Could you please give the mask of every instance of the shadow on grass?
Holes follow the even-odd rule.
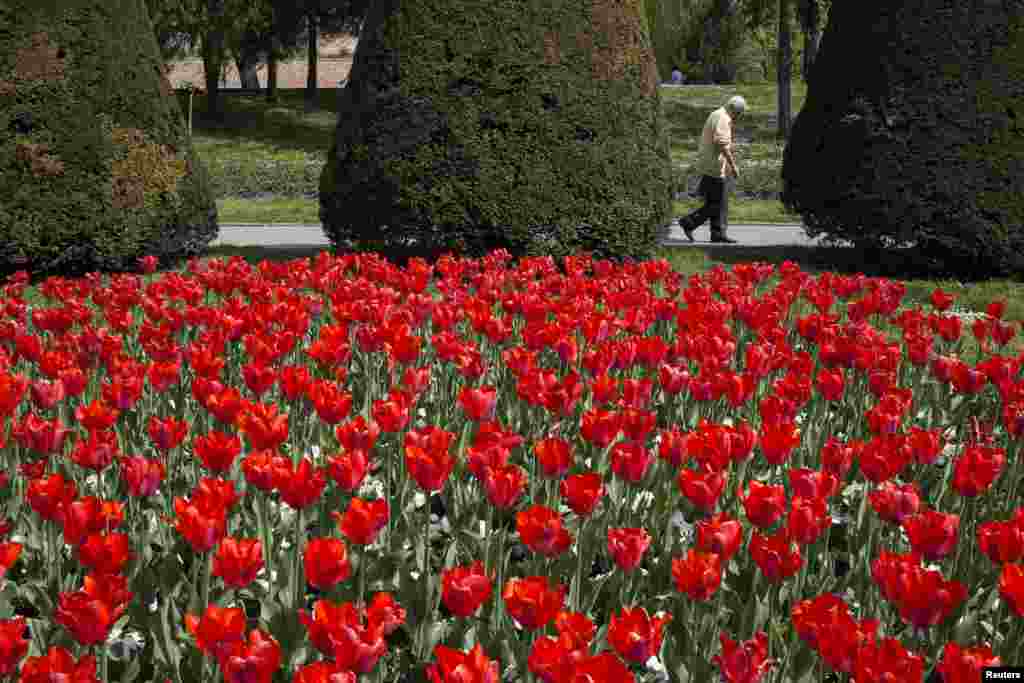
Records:
[[[729,265],[759,261],[777,265],[789,260],[808,272],[817,273],[828,271],[851,275],[861,273],[871,277],[884,277],[894,279],[954,279],[965,280],[965,276],[953,272],[914,248],[889,248],[875,249],[860,247],[830,247],[811,245],[791,245],[787,246],[758,246],[700,247],[707,255],[710,261]]]
[[[286,261],[296,259],[314,258],[324,251],[330,252],[330,247],[306,245],[288,246],[249,246],[221,245],[209,248],[203,256],[205,258],[230,258],[236,256],[240,256],[250,263],[255,264],[263,260],[278,261]]]
[[[329,146],[337,116],[337,89],[318,89],[318,109],[311,113],[330,119],[329,123],[318,124],[310,120],[304,109],[304,90],[278,90],[278,103],[268,103],[264,94],[222,94],[220,101],[223,116],[217,120],[209,116],[205,94],[193,96],[193,133],[224,140],[252,140],[289,151],[300,150],[311,153],[323,153]],[[178,92],[179,102],[186,117],[188,109],[188,95]]]

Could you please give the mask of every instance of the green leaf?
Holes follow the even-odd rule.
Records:
[[[140,660],[137,658],[132,658],[129,663],[120,680],[121,683],[130,683],[137,678],[141,670]]]
[[[180,664],[182,657],[181,649],[176,637],[176,633],[172,629],[170,614],[172,607],[172,601],[168,599],[163,601],[163,603],[160,608],[161,620],[161,633],[163,637],[164,650],[173,667],[176,671],[180,669]],[[175,608],[174,613],[174,623],[178,623],[179,614]]]

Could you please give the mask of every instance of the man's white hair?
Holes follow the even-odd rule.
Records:
[[[742,113],[746,111],[747,107],[747,103],[743,97],[737,95],[730,98],[725,107],[731,112],[736,113]]]

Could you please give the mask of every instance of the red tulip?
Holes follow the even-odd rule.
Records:
[[[565,551],[572,543],[572,538],[564,528],[559,513],[542,505],[536,504],[526,510],[518,512],[516,516],[517,531],[523,543],[534,552],[550,557],[558,555]]]
[[[120,458],[120,475],[128,490],[129,495],[136,497],[147,497],[155,494],[166,474],[166,468],[161,460],[151,460],[136,456]]]
[[[901,618],[907,623],[919,628],[934,626],[946,620],[953,611],[957,609],[967,596],[965,587],[958,581],[945,581],[941,573],[916,566],[903,573],[897,580],[899,588],[895,599]]]
[[[99,400],[95,400],[88,404],[77,407],[74,414],[78,422],[89,431],[103,430],[107,430],[111,428],[117,420],[120,414],[119,410]]]
[[[611,469],[619,477],[631,483],[638,484],[643,480],[654,458],[653,453],[646,448],[641,441],[627,440],[616,443],[611,449]]]
[[[842,367],[831,370],[827,369],[819,370],[816,377],[816,387],[818,391],[826,401],[836,402],[841,400],[843,396],[845,381],[845,376]]]
[[[1000,595],[1006,602],[1010,609],[1019,617],[1024,618],[1024,565],[1007,563],[1003,567],[998,584]]]
[[[323,467],[314,467],[312,461],[307,457],[303,457],[295,469],[281,467],[276,470],[277,478],[275,482],[275,487],[279,492],[283,501],[296,510],[303,509],[310,506],[319,501],[326,486],[326,474]]]
[[[42,419],[33,413],[29,413],[24,416],[21,421],[12,423],[11,434],[14,439],[24,447],[41,455],[61,454],[67,436],[71,431],[57,418],[48,421]]]
[[[77,442],[70,455],[70,459],[81,467],[100,472],[112,463],[119,455],[117,434],[112,430],[97,430],[90,432],[87,438]]]
[[[512,578],[507,581],[502,592],[502,598],[507,612],[524,628],[532,631],[542,628],[553,620],[562,607],[566,591],[566,587],[560,584],[550,585],[547,577],[536,576],[524,578]]]
[[[820,455],[823,470],[831,473],[839,479],[844,480],[863,444],[857,440],[846,443],[836,440],[834,436],[829,436],[821,450]]]
[[[201,619],[192,614],[186,614],[184,618],[186,629],[193,636],[197,648],[205,654],[219,661],[228,654],[235,643],[243,642],[245,637],[246,617],[243,608],[226,608],[215,605],[208,605]]]
[[[126,606],[113,606],[82,591],[62,593],[58,596],[58,605],[55,613],[54,620],[65,627],[79,644],[89,646],[104,642],[107,638],[114,624],[126,610]]]
[[[279,472],[284,471],[287,477],[293,468],[290,460],[282,456],[275,450],[253,450],[242,460],[242,469],[247,482],[261,491],[270,492],[274,490],[280,478]]]
[[[79,560],[83,565],[100,573],[117,573],[121,571],[133,554],[129,551],[130,542],[127,534],[116,532],[108,533],[91,533],[78,548],[78,554]]]
[[[359,450],[371,452],[381,432],[379,425],[371,420],[367,422],[365,418],[360,415],[345,423],[338,425],[335,429],[335,434],[342,448],[350,451]]]
[[[347,579],[351,576],[351,566],[348,559],[347,548],[341,539],[324,537],[311,539],[307,543],[303,557],[304,561],[305,576],[307,583],[321,590],[327,590],[338,583]]]
[[[13,415],[23,398],[25,393],[29,386],[29,381],[25,376],[18,374],[14,374],[4,371],[0,371],[0,417],[7,417]]]
[[[476,422],[488,421],[493,420],[497,402],[497,389],[493,386],[483,386],[475,388],[466,386],[461,389],[458,397],[458,401],[469,420]]]
[[[397,433],[403,430],[408,423],[410,416],[411,400],[400,391],[391,390],[388,398],[374,401],[371,409],[374,420],[380,427],[382,431],[389,433]]]
[[[564,681],[572,680],[577,664],[586,657],[586,649],[574,649],[562,639],[549,636],[542,636],[535,640],[529,654],[527,662],[529,670],[544,683],[560,683]]]
[[[178,497],[174,501],[174,508],[176,516],[173,521],[176,530],[192,547],[195,552],[204,553],[214,548],[226,534],[226,515],[204,511],[195,501],[189,502],[182,498]]]
[[[675,469],[682,467],[688,457],[686,449],[686,434],[679,429],[679,427],[674,425],[670,429],[661,431],[658,455],[660,459],[668,463]]]
[[[805,498],[797,495],[791,502],[787,520],[787,532],[790,538],[802,545],[809,545],[815,542],[831,524],[831,517],[828,511],[826,501],[822,498]]]
[[[712,553],[720,556],[723,562],[728,562],[739,550],[743,542],[743,532],[741,523],[725,513],[719,513],[708,519],[699,521],[696,528],[697,536],[696,547],[703,552]]]
[[[387,502],[383,500],[368,501],[355,497],[350,502],[344,515],[337,511],[332,512],[332,516],[337,520],[341,532],[350,542],[360,545],[369,545],[373,543],[378,533],[387,523],[389,511]]]
[[[975,497],[988,491],[994,481],[1002,472],[1006,464],[1006,455],[1003,449],[973,445],[967,447],[965,451],[955,462],[952,483],[953,488],[963,497]]]
[[[859,651],[853,678],[853,683],[872,683],[889,680],[906,680],[921,681],[924,676],[924,659],[906,650],[896,638],[885,638],[878,644],[869,643]]]
[[[708,601],[720,587],[722,576],[721,558],[715,554],[701,552],[691,547],[685,559],[679,558],[672,558],[672,574],[675,580],[677,590],[688,595],[693,601]]]
[[[408,473],[421,489],[427,492],[440,491],[444,486],[454,468],[455,461],[447,449],[426,451],[419,447],[407,445],[405,449],[405,460]]]
[[[470,617],[485,602],[489,599],[492,593],[491,579],[486,576],[483,563],[479,560],[468,566],[454,567],[443,572],[442,577],[442,600],[449,611],[460,617]]]
[[[980,550],[995,564],[999,565],[1018,562],[1024,557],[1024,526],[1016,520],[1008,521],[993,521],[980,524],[977,529],[977,539]]]
[[[342,490],[349,492],[353,491],[360,487],[370,469],[369,456],[367,452],[362,450],[343,450],[335,456],[328,458],[328,471],[331,477]]]
[[[555,628],[559,635],[559,641],[575,649],[585,649],[590,645],[596,633],[596,626],[593,621],[580,612],[560,611],[555,618]]]
[[[249,442],[253,450],[274,450],[281,446],[288,438],[288,423],[289,419],[287,413],[279,413],[277,404],[247,403],[237,416],[237,427],[242,434]]]
[[[556,437],[552,437],[541,440],[534,444],[534,451],[542,468],[543,476],[553,479],[559,479],[565,475],[572,463],[572,454],[569,444],[563,439]]]
[[[43,478],[34,479],[30,481],[25,495],[30,507],[44,519],[52,521],[61,521],[63,515],[64,507],[72,502],[77,497],[77,490],[73,481],[65,480],[62,475],[56,473]]]
[[[930,300],[934,308],[939,311],[945,311],[950,307],[955,299],[955,295],[944,292],[941,288],[937,288],[930,294]]]
[[[772,526],[782,517],[786,505],[785,490],[782,485],[767,485],[753,479],[749,482],[747,495],[741,499],[748,520],[756,526],[762,529],[766,529]]]
[[[0,543],[0,578],[2,578],[10,568],[17,560],[21,553],[23,544],[12,542]]]
[[[528,474],[523,468],[517,465],[503,465],[505,466],[486,467],[484,471],[483,483],[486,496],[491,504],[500,509],[508,509],[514,506],[522,496],[528,482]]]
[[[248,641],[235,641],[230,644],[227,652],[220,663],[223,677],[225,683],[271,683],[274,673],[280,668],[282,656],[280,645],[272,636],[259,629],[250,630]]]
[[[833,474],[824,470],[813,470],[809,468],[795,468],[789,470],[788,474],[793,496],[809,498],[831,498],[839,489],[839,479]]]
[[[749,547],[749,552],[752,558],[766,578],[772,582],[777,582],[794,575],[800,568],[802,564],[802,558],[799,547],[794,545],[784,530],[783,531],[770,536],[764,536],[758,532],[754,532]]]
[[[943,448],[941,430],[923,430],[915,426],[911,426],[908,438],[913,454],[915,461],[921,464],[933,464],[942,452]]]
[[[313,380],[307,387],[306,395],[311,401],[318,416],[322,422],[331,425],[336,425],[346,418],[351,410],[352,400],[351,394],[342,390],[336,383],[322,380]]]
[[[350,603],[338,604],[319,599],[314,605],[312,616],[306,610],[299,610],[299,620],[306,626],[311,642],[328,657],[333,657],[343,669],[366,673],[370,672],[387,650],[387,644],[384,639],[385,632],[382,624],[364,619],[364,615]]]
[[[307,388],[311,381],[310,373],[306,367],[301,365],[291,365],[281,368],[279,375],[279,385],[286,399],[290,401],[296,401],[305,395]]]
[[[27,622],[24,617],[16,617],[16,618],[0,620],[0,677],[11,676],[16,672],[19,664],[28,651],[29,639],[25,637]]]
[[[356,673],[342,669],[337,663],[330,661],[318,661],[307,665],[296,671],[291,683],[357,683]]]
[[[600,474],[591,472],[581,474],[571,475],[562,480],[559,490],[566,503],[575,514],[582,517],[590,516],[600,499],[604,496],[605,489]]]
[[[688,468],[682,468],[676,480],[683,495],[696,507],[704,511],[709,511],[713,509],[724,490],[728,474],[724,471],[719,471],[703,468],[699,471]]]
[[[188,426],[184,421],[171,417],[161,419],[155,416],[151,416],[148,422],[147,431],[155,447],[162,451],[168,451],[180,445],[188,433]]]
[[[488,659],[481,645],[477,643],[468,653],[450,648],[443,645],[437,645],[434,650],[434,656],[437,660],[437,664],[429,664],[426,669],[426,673],[431,683],[499,683],[500,679],[499,662]]]
[[[944,648],[941,660],[936,668],[944,683],[973,683],[983,680],[982,671],[983,667],[1001,667],[1001,659],[993,654],[991,646],[986,644],[968,648],[961,648],[956,642],[948,642]]]
[[[64,384],[60,379],[49,381],[40,379],[32,382],[30,388],[30,392],[33,403],[42,410],[49,410],[64,399],[66,395]]]
[[[214,557],[212,575],[220,577],[228,588],[242,588],[251,583],[264,565],[261,541],[254,539],[243,539],[228,537],[222,540]]]
[[[622,429],[622,418],[620,414],[595,408],[583,413],[581,421],[581,434],[585,440],[597,447],[603,449],[608,447],[615,440]]]
[[[877,489],[868,493],[869,503],[882,520],[895,524],[901,524],[905,519],[918,513],[921,505],[921,501],[917,486],[913,483],[897,485],[889,480],[880,484]]]
[[[398,605],[390,593],[386,592],[377,592],[365,610],[368,624],[372,627],[381,627],[385,636],[391,635],[398,627],[405,623],[406,611]]]
[[[948,555],[955,549],[958,537],[960,519],[959,515],[942,513],[932,510],[928,510],[904,519],[902,526],[906,532],[913,550],[921,554],[928,560],[934,562],[940,560]]]
[[[638,567],[643,556],[649,547],[652,541],[650,534],[643,528],[609,528],[607,534],[608,551],[617,565],[625,572],[631,572]]]
[[[612,613],[607,637],[609,642],[618,654],[627,660],[636,663],[644,663],[660,651],[663,637],[663,627],[673,619],[670,614],[660,617],[650,617],[643,607],[637,608],[623,608],[619,615]]]
[[[784,422],[777,425],[764,424],[759,432],[758,439],[761,452],[767,462],[771,465],[779,465],[786,461],[795,447],[800,444],[800,430],[794,422]]]
[[[124,504],[113,501],[105,501],[89,495],[69,503],[65,508],[62,522],[64,539],[69,545],[76,546],[80,545],[88,535],[119,526],[124,522]]]
[[[68,651],[58,646],[52,646],[46,655],[27,658],[22,668],[19,683],[48,683],[52,681],[67,681],[71,683],[101,683],[96,676],[96,659],[94,655],[87,655],[76,661]]]
[[[227,474],[231,469],[233,462],[240,454],[242,445],[239,436],[218,431],[211,431],[210,433],[194,438],[192,444],[194,453],[204,466],[216,474]]]
[[[574,677],[570,679],[572,683],[636,683],[635,675],[611,652],[606,651],[592,657],[581,658],[574,666]]]
[[[738,643],[723,632],[718,634],[718,639],[722,646],[722,654],[713,656],[710,661],[722,671],[722,677],[729,683],[758,683],[771,668],[775,664],[774,660],[768,658],[768,635],[763,631],[757,631],[753,639]]]

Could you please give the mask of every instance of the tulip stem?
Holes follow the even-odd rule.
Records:
[[[296,509],[295,539],[295,546],[293,554],[294,558],[292,576],[292,608],[293,612],[297,611],[301,605],[302,579],[303,525],[302,512],[302,508]]]
[[[430,564],[430,492],[428,489],[426,502],[424,506],[424,540],[423,565],[424,609],[419,636],[420,644],[420,662],[426,662],[429,658],[429,647],[428,630],[430,621],[431,605]]]
[[[582,588],[583,552],[583,543],[585,527],[588,518],[582,517],[580,523],[577,540],[577,564],[575,578],[575,582],[573,586],[572,606],[574,611],[579,611],[580,607]]]

